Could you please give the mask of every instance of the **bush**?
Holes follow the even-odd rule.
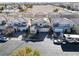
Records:
[[[58,12],[58,9],[55,9],[54,12]]]
[[[35,50],[33,54],[35,57],[35,55],[39,56],[40,55],[39,51]]]
[[[72,8],[70,6],[66,6],[68,7],[66,8],[70,10]]]
[[[10,55],[15,56],[40,56],[40,55],[39,51],[35,50],[34,51],[29,47],[30,48],[25,47],[27,48],[23,48],[19,50],[15,51]]]
[[[26,4],[25,6],[28,8],[32,8],[34,6],[31,4]]]

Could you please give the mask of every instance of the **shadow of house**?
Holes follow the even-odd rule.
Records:
[[[29,41],[33,42],[37,42],[44,41],[45,37],[46,37],[47,33],[38,33],[30,37],[26,37],[25,36],[24,41],[29,42]]]
[[[18,31],[13,33],[13,37],[17,37],[27,32],[25,31]]]
[[[36,42],[43,41],[45,38],[47,34],[48,33],[43,33],[45,32],[41,33],[38,33],[34,35],[31,37],[29,38],[34,40],[31,41]]]

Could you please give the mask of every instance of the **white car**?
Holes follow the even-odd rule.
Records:
[[[9,40],[9,38],[5,37],[0,35],[0,39],[1,43],[3,40],[5,42]]]

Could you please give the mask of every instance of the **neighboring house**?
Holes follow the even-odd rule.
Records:
[[[17,18],[11,17],[6,18],[8,19],[7,24],[8,26],[12,26],[15,30],[15,31],[20,30],[20,31],[27,30],[28,29],[28,25],[24,19],[20,17],[15,17]]]
[[[1,13],[4,8],[6,6],[4,4],[0,4],[0,11]]]
[[[7,26],[3,31],[2,33],[5,35],[11,35],[14,31],[15,33],[15,31],[12,26]]]
[[[7,20],[7,26],[12,26],[15,30],[16,32],[18,28],[18,27],[14,25],[19,23],[19,22],[16,18],[12,17],[7,17],[8,22]]]
[[[6,5],[6,6],[2,12],[19,12],[18,6],[14,5],[13,5],[9,4],[11,5]]]
[[[4,30],[6,27],[6,19],[4,17],[0,17],[0,30]]]
[[[16,19],[13,17],[7,17],[5,18],[9,21],[7,21],[7,26],[13,26]]]
[[[0,18],[0,34],[2,34],[2,33],[6,28],[7,27],[5,18],[1,17]]]
[[[3,12],[7,12],[5,13],[12,12],[19,12],[19,9],[13,9],[7,8],[2,11]]]
[[[0,18],[0,23],[1,25],[5,25],[6,23],[6,19],[1,17]]]
[[[71,26],[75,23],[73,22],[69,19],[65,18],[51,18],[51,26],[53,30],[53,24],[58,23],[63,25],[66,24],[70,24]]]
[[[28,23],[26,23],[26,21],[22,18],[17,18],[18,22],[19,21],[18,25],[18,29],[21,31],[29,29],[28,28]]]
[[[73,12],[66,9],[63,10],[58,13],[54,13],[52,12],[48,13],[48,17],[51,18],[69,18],[67,19],[78,17],[75,15],[77,14]]]
[[[79,34],[79,18],[72,18],[70,19],[74,24],[74,30],[76,30],[76,33]]]

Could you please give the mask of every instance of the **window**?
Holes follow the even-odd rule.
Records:
[[[73,39],[70,37],[68,37],[68,39]]]

